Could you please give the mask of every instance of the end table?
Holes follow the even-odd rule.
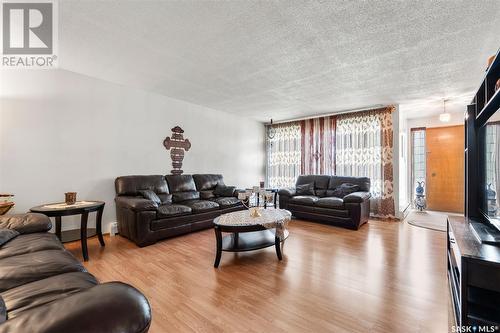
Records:
[[[61,220],[62,216],[81,215],[80,237],[82,250],[84,261],[89,261],[87,245],[87,232],[88,216],[90,212],[97,212],[96,219],[96,232],[101,246],[105,246],[105,245],[102,233],[102,216],[105,204],[103,201],[80,201],[72,205],[68,205],[64,203],[56,203],[37,206],[30,209],[31,212],[44,214],[50,217],[54,217],[56,224],[56,235],[62,242],[61,231]]]

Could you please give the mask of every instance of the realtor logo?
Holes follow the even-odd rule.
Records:
[[[54,51],[56,31],[54,10],[55,5],[54,1],[21,2],[4,0],[2,3],[2,49],[3,53],[2,62],[2,67],[54,67],[54,63],[57,58]]]

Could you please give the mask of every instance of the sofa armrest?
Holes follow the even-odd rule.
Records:
[[[118,207],[130,209],[134,211],[138,211],[155,210],[158,208],[158,204],[153,201],[143,198],[137,197],[123,196],[119,196],[115,198],[115,202]]]
[[[52,227],[52,225],[49,217],[43,214],[37,213],[27,213],[23,214],[19,214],[9,215],[0,216],[0,229],[4,228],[9,229],[15,230],[21,234],[24,234],[49,231]]]
[[[353,192],[353,193],[346,195],[343,199],[344,203],[361,203],[371,198],[371,196],[370,192]]]
[[[27,310],[0,325],[0,333],[13,332],[22,332],[27,330],[35,332],[71,332],[76,333],[91,332],[116,333],[120,332],[135,333],[143,333],[148,331],[151,321],[151,308],[145,296],[132,286],[119,282],[110,282],[95,286],[85,290],[57,300],[50,303]]]
[[[282,196],[292,197],[296,195],[296,191],[295,188],[282,188],[284,189],[280,189],[278,193],[281,197]]]
[[[236,188],[233,195],[234,197],[238,198],[238,194],[241,193],[245,193],[246,191],[247,190],[243,189]]]

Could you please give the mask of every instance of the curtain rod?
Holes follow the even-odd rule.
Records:
[[[343,111],[325,113],[308,117],[293,118],[279,121],[275,122],[273,120],[273,125],[285,123],[317,118],[330,116],[343,114],[350,113],[365,111],[381,108],[389,105],[377,104],[375,105],[369,106],[357,109],[341,110]],[[263,124],[266,125],[270,125],[270,121]]]

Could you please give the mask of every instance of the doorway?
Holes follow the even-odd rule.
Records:
[[[425,128],[425,135],[426,157],[426,187],[427,209],[431,210],[449,212],[464,213],[464,139],[464,125],[455,126],[432,128]]]

